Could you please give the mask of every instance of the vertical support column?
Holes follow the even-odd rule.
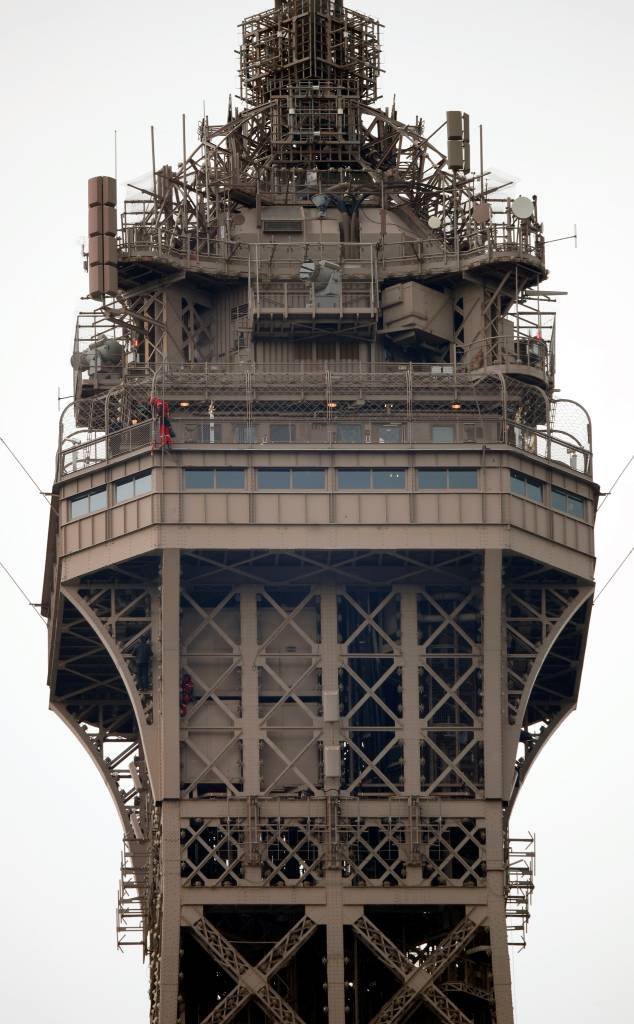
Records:
[[[165,315],[165,330],[163,356],[168,361],[177,362],[188,358],[188,353],[183,352],[183,328],[181,298],[183,293],[179,287],[170,287],[164,291]]]
[[[513,1024],[512,987],[506,918],[505,882],[506,878],[504,814],[501,803],[488,802],[486,814],[486,828],[488,924],[489,928],[496,1012],[496,1024]]]
[[[401,643],[403,664],[402,671],[402,716],[404,763],[404,776],[405,794],[409,796],[420,795],[421,789],[420,722],[418,670],[417,617],[417,600],[416,591],[410,588],[401,590]]]
[[[326,792],[339,791],[341,784],[341,732],[339,706],[337,598],[336,586],[329,584],[321,588],[320,605],[321,627],[321,648],[322,700],[324,725],[323,746],[324,768],[324,788]]]
[[[504,680],[503,676],[502,565],[502,550],[486,550],[484,554],[483,635],[483,711],[485,778],[485,798],[499,800],[503,799],[502,779],[503,753],[502,746],[503,742],[502,719]]]
[[[162,826],[160,850],[162,898],[160,927],[161,941],[160,948],[158,1024],[177,1024],[178,1016],[180,946],[181,885],[180,870],[180,815],[179,802],[175,800],[165,800],[162,805]]]
[[[161,579],[161,662],[158,689],[159,700],[160,774],[161,828],[160,852],[161,872],[161,952],[159,982],[160,986],[158,1024],[177,1024],[178,1008],[181,882],[180,875],[180,728],[179,705],[180,677],[180,552],[174,548],[163,551]]]
[[[345,992],[343,919],[340,893],[336,892],[333,887],[328,894],[328,916],[326,928],[327,946],[327,968],[328,1024],[346,1024],[345,1017]]]
[[[335,584],[328,584],[322,587],[320,596],[322,697],[324,728],[323,740],[324,762],[324,789],[329,796],[328,826],[329,830],[329,852],[328,865],[324,874],[326,889],[327,995],[329,1024],[345,1024],[344,954],[343,947],[343,923],[341,897],[341,873],[337,866],[335,852],[338,846],[338,818],[336,797],[341,787],[341,730],[339,704],[337,590]]]
[[[505,706],[504,646],[502,550],[486,550],[484,556],[483,701],[484,750],[485,766],[487,893],[491,952],[497,1019],[497,1024],[513,1024],[512,989],[506,923],[505,880],[506,876],[503,772],[504,750],[503,714]]]
[[[258,650],[257,627],[257,595],[254,587],[243,587],[240,592],[240,614],[242,665],[241,677],[242,683],[241,707],[242,711],[242,755],[244,792],[245,796],[254,796],[260,794],[260,746],[258,710],[258,673],[257,658]]]
[[[180,799],[180,719],[179,715],[180,673],[180,553],[176,548],[163,551],[161,573],[161,627],[160,644],[161,654],[160,677],[158,681],[158,704],[160,744],[160,778],[158,799]]]

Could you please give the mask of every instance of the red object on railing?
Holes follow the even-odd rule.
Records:
[[[150,398],[150,406],[157,412],[159,420],[159,434],[161,446],[165,446],[169,447],[175,434],[170,421],[170,409],[169,404],[165,401],[156,397]]]

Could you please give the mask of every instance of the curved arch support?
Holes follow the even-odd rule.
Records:
[[[550,632],[538,652],[531,670],[526,680],[522,696],[517,713],[517,722],[521,724],[524,719],[534,684],[544,664],[547,657],[561,634],[577,612],[591,597],[594,592],[594,586],[582,587],[577,597],[573,599]]]
[[[91,742],[89,737],[62,705],[53,703],[51,709],[73,734],[88,754],[100,773],[110,793],[118,813],[126,838],[131,840],[135,838],[123,796],[115,780],[102,759]]]
[[[515,783],[513,791],[508,803],[508,811],[509,817],[512,812],[520,792],[530,770],[534,764],[539,754],[550,739],[576,707],[576,703],[564,709],[559,713],[553,717],[552,721],[548,726],[537,738],[530,750],[526,753],[522,770],[520,784]]]
[[[150,726],[146,721],[145,714],[137,688],[120,648],[88,603],[81,597],[75,588],[63,584],[60,588],[61,594],[68,600],[91,627],[110,657],[121,678],[135,714],[141,745],[148,770],[150,785],[154,791],[153,781],[156,758],[156,729],[154,725]]]
[[[505,758],[506,764],[507,793],[511,791],[516,754],[520,734],[533,689],[546,660],[563,631],[567,627],[579,610],[587,601],[591,600],[595,586],[589,585],[580,588],[579,594],[573,599],[549,633],[546,639],[537,652],[532,668],[524,684],[521,701],[518,706],[515,723],[509,727],[508,733],[512,740],[506,744]],[[518,787],[509,799],[515,800],[519,791]],[[549,736],[555,730],[548,730]],[[539,749],[544,745],[540,742]],[[533,756],[531,763],[535,760]]]

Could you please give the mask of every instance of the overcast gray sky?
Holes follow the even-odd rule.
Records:
[[[406,122],[421,114],[430,132],[444,120],[445,109],[463,109],[485,127],[485,164],[518,179],[518,191],[538,195],[547,239],[569,234],[578,223],[579,248],[566,241],[549,247],[552,287],[570,292],[558,305],[558,385],[564,395],[586,404],[593,415],[596,476],[606,490],[632,452],[632,102],[632,7],[623,1],[537,0],[530,5],[460,0],[444,5],[369,0],[356,6],[384,21],[385,103],[396,93],[399,116]],[[44,489],[50,486],[57,435],[57,389],[68,395],[75,314],[88,285],[81,266],[81,241],[86,232],[86,178],[114,172],[113,133],[117,128],[119,183],[140,177],[150,167],[149,124],[155,124],[158,162],[179,160],[181,113],[186,112],[191,144],[204,101],[212,122],[224,121],[228,91],[236,92],[237,21],[262,7],[253,0],[220,5],[192,0],[186,5],[113,0],[106,4],[23,0],[4,7],[0,48],[0,82],[3,98],[0,281],[2,403],[0,429]],[[0,746],[2,791],[0,1007],[5,1019],[50,1024],[140,1024],[147,1019],[147,979],[136,952],[116,953],[114,928],[121,831],[111,800],[88,758],[47,708],[45,628],[4,576],[0,575],[4,736]],[[623,1022],[631,1009],[633,804],[631,745],[634,711],[632,658],[623,648],[632,627],[633,558],[601,597],[594,612],[579,709],[547,747],[530,775],[514,816],[513,834],[538,833],[537,885],[527,950],[512,959],[518,1024]],[[36,602],[39,598],[47,528],[47,506],[0,446],[2,481],[0,557]],[[599,514],[597,579],[603,583],[633,544],[634,467]]]

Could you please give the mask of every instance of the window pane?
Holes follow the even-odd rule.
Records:
[[[371,485],[371,474],[369,469],[337,469],[337,484],[340,489],[369,489]]]
[[[363,443],[363,426],[360,424],[338,424],[336,430],[336,438],[337,442],[357,443],[359,444]]]
[[[213,486],[213,470],[209,469],[185,469],[185,485],[186,489],[211,489]]]
[[[402,489],[405,485],[405,470],[378,470],[373,470],[372,479],[373,488],[381,490],[384,489]]]
[[[151,477],[151,473],[144,473],[146,474],[139,475],[134,478],[134,492],[137,496],[151,491],[152,484]]]
[[[325,470],[321,469],[293,469],[293,489],[324,489],[325,485]]]
[[[270,440],[274,443],[290,443],[293,439],[293,426],[290,424],[272,424],[270,427]]]
[[[448,471],[448,484],[449,488],[465,489],[470,488],[477,488],[478,482],[478,475],[476,469],[450,468]]]
[[[526,489],[526,497],[532,500],[541,502],[542,498],[542,486],[539,482],[535,481],[530,478],[527,478],[525,483]]]
[[[231,488],[238,489],[244,488],[244,469],[238,468],[220,468],[216,470],[216,488],[220,489],[224,488],[231,489]]]
[[[447,471],[443,469],[422,469],[418,471],[418,483],[420,488],[425,489],[444,489],[447,485]]]
[[[526,493],[526,480],[524,476],[512,470],[510,476],[511,491],[516,494],[524,497]]]
[[[134,479],[130,479],[117,484],[116,483],[115,496],[116,502],[121,502],[134,496]]]
[[[569,494],[567,496],[567,510],[569,514],[579,518],[585,518],[585,503],[583,499],[573,495]]]
[[[290,469],[257,469],[258,487],[262,489],[289,489],[290,485]]]
[[[71,518],[76,518],[88,514],[89,510],[89,495],[85,494],[71,499],[70,504],[70,514]]]
[[[94,512],[105,509],[107,504],[107,496],[106,489],[104,488],[94,491],[90,495],[90,512]]]
[[[553,508],[565,512],[566,510],[566,493],[553,487],[552,492],[551,500]]]
[[[401,443],[401,429],[399,425],[389,425],[379,425],[378,430],[378,437],[379,443]]]
[[[432,441],[436,443],[451,443],[454,441],[455,433],[455,427],[450,425],[448,426],[432,426]]]

